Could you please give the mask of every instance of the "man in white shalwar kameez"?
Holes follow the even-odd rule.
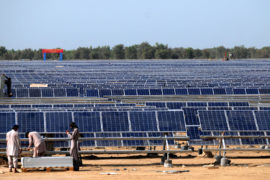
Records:
[[[30,150],[31,146],[34,145],[33,152],[33,157],[44,156],[46,151],[46,147],[44,139],[42,138],[38,132],[34,131],[32,132],[26,132],[25,136],[27,137],[25,138],[29,138],[29,143],[28,150]]]
[[[14,168],[14,173],[18,172],[17,171],[18,165],[18,157],[21,152],[21,149],[19,136],[18,131],[19,127],[18,125],[14,125],[11,131],[10,131],[6,134],[7,148],[7,155],[9,167],[9,171],[12,172],[12,168]]]

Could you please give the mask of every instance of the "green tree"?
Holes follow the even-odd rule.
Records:
[[[138,47],[138,58],[143,59],[153,59],[155,56],[154,57],[155,53],[155,49],[147,42],[145,42],[141,43]]]
[[[126,46],[125,51],[126,59],[138,59],[137,53],[138,55],[138,52],[137,48],[138,50],[138,45],[135,45],[127,47]]]
[[[194,57],[194,52],[192,48],[186,48],[185,51],[185,56],[184,57],[188,59],[193,59]]]
[[[114,46],[112,50],[114,60],[115,59],[124,59],[125,58],[125,54],[124,45],[123,44],[119,44],[119,45]]]
[[[164,45],[162,44],[156,43],[155,50],[155,58],[158,59],[167,59],[171,58],[171,51],[168,47],[168,45]]]

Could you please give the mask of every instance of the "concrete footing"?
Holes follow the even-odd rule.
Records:
[[[164,165],[164,167],[168,168],[172,168],[173,167],[172,160],[165,160]]]
[[[222,159],[221,157],[220,165],[222,166],[226,166],[230,165],[230,160],[227,158],[223,157]]]

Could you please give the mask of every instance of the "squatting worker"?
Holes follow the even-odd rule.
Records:
[[[72,122],[71,124],[70,122],[70,128],[73,130],[71,134],[67,129],[66,132],[66,133],[71,140],[70,155],[71,156],[73,157],[73,162],[74,170],[77,171],[79,170],[79,157],[78,142],[79,134],[79,130],[76,124],[77,123]]]
[[[46,147],[45,143],[43,139],[38,132],[32,131],[34,132],[26,132],[25,134],[26,138],[29,138],[29,143],[28,150],[30,150],[31,146],[34,145],[33,152],[33,157],[44,156],[46,151]]]
[[[19,136],[18,131],[19,127],[18,125],[14,125],[11,131],[7,132],[6,136],[7,146],[7,155],[8,159],[9,171],[12,172],[12,168],[14,168],[14,173],[18,172],[17,171],[18,165],[18,157],[21,152],[21,149]]]

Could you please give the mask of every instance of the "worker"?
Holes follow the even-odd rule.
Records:
[[[12,168],[14,168],[14,173],[17,173],[18,163],[18,157],[21,152],[21,149],[19,136],[18,131],[19,127],[18,125],[14,125],[11,131],[7,132],[6,136],[7,146],[7,155],[8,159],[9,171],[12,172]]]
[[[28,150],[30,150],[32,145],[34,145],[33,152],[33,157],[35,157],[44,156],[46,151],[46,147],[44,139],[42,138],[38,132],[34,131],[32,132],[26,132],[25,134],[26,138],[29,138],[29,143]]]
[[[11,89],[12,81],[11,83],[11,78],[8,77],[4,74],[2,74],[1,77],[1,89],[4,89],[3,84],[6,84],[7,88],[7,93],[8,97],[12,97],[13,95]]]
[[[79,159],[79,155],[78,142],[79,134],[79,130],[76,124],[77,123],[72,122],[71,124],[70,122],[70,128],[73,130],[71,134],[67,129],[66,132],[66,133],[71,140],[70,155],[71,156],[73,157],[73,163],[74,171],[78,171],[79,169],[80,162]]]

